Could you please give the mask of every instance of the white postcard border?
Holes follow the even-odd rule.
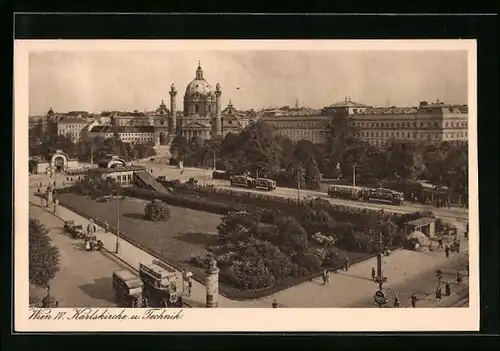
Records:
[[[14,50],[14,156],[15,178],[14,221],[15,225],[14,246],[14,273],[13,290],[15,298],[13,328],[17,332],[90,332],[121,331],[125,332],[158,331],[166,332],[179,331],[357,331],[479,331],[479,230],[477,140],[477,57],[475,40],[281,40],[149,40],[142,41],[120,40],[16,40]],[[468,308],[443,308],[439,309],[425,308],[408,309],[308,308],[259,309],[247,308],[183,309],[183,318],[172,320],[122,320],[118,321],[60,320],[30,320],[28,302],[28,214],[29,210],[28,191],[28,109],[29,73],[28,56],[31,51],[111,51],[232,50],[249,51],[257,50],[372,51],[468,51],[469,157],[469,169],[470,277],[470,300]],[[70,313],[73,309],[56,309]],[[130,313],[138,313],[131,308]],[[108,309],[118,311],[122,309]]]

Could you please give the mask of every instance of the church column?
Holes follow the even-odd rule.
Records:
[[[215,94],[216,96],[216,111],[215,120],[213,126],[213,136],[216,137],[220,137],[221,135],[221,98],[222,92],[220,86],[217,82]]]
[[[177,134],[177,121],[176,114],[177,116],[176,105],[176,98],[177,92],[175,88],[174,84],[172,84],[171,87],[169,94],[170,94],[171,116],[171,127],[170,131],[169,131],[172,138],[176,136]]]

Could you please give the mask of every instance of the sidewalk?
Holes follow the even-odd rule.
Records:
[[[102,227],[97,226],[98,231],[96,234],[99,240],[103,242],[104,247],[108,252],[105,254],[110,254],[125,262],[138,272],[140,262],[151,262],[158,259],[134,246],[122,238],[119,242],[119,253],[115,254],[116,240],[116,236],[109,232],[105,232]],[[205,307],[206,289],[204,285],[194,280],[190,297],[186,299],[186,302],[193,307]],[[219,295],[218,300],[220,307],[270,307],[270,304],[265,303],[258,301],[239,301],[231,300]],[[59,205],[57,209],[57,214],[54,215],[62,221],[74,220],[76,225],[80,224],[85,226],[88,224],[88,220],[81,216]],[[53,207],[41,207],[39,198],[30,193],[30,202],[36,206],[44,209],[52,213]]]
[[[282,307],[341,307],[356,306],[357,302],[365,300],[375,292],[378,287],[370,278],[371,269],[376,266],[376,257],[354,265],[346,272],[340,272],[331,276],[329,285],[323,286],[321,277],[281,291],[273,295],[255,300],[237,301],[226,298],[218,294],[219,307],[252,307],[269,308],[275,298]],[[385,287],[390,288],[409,280],[413,279],[424,272],[433,271],[444,264],[447,260],[443,252],[420,252],[400,250],[394,252],[389,256],[384,258],[384,274],[389,279]],[[102,241],[105,247],[110,253],[131,266],[137,270],[141,262],[150,262],[156,258],[122,239],[120,245],[119,253],[115,255],[116,236],[98,227],[98,239]],[[205,307],[206,290],[204,285],[194,280],[191,297],[185,302],[194,307]],[[74,220],[76,224],[88,225],[87,219],[59,205],[57,211],[57,216],[62,220]],[[30,200],[35,206],[40,206],[40,199],[33,194],[30,194]],[[464,241],[463,248],[467,252],[467,245]],[[51,211],[52,207],[44,208]]]

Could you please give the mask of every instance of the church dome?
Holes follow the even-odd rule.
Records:
[[[195,79],[190,82],[187,86],[185,94],[185,99],[191,99],[206,98],[206,97],[210,98],[214,97],[212,87],[203,77],[203,71],[199,64],[196,71],[196,75]]]

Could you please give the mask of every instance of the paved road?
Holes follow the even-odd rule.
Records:
[[[61,253],[60,270],[52,282],[51,289],[51,293],[59,302],[59,307],[115,307],[114,298],[114,293],[112,287],[112,274],[114,270],[122,269],[125,267],[98,252],[88,252],[84,250],[82,241],[77,241],[72,239],[67,235],[62,232],[62,224],[58,219],[48,212],[36,206],[30,205],[30,218],[38,219],[48,230],[53,243],[59,247]]]
[[[339,199],[333,199],[323,192],[302,189],[300,192],[300,198],[313,197],[321,197],[335,204],[354,207],[379,210],[382,209],[392,212],[399,213],[406,213],[418,211],[431,211],[437,216],[442,218],[468,220],[468,210],[461,208],[437,208],[433,206],[406,202],[399,206],[381,203],[369,203]],[[140,163],[145,166],[148,170],[152,170],[155,177],[160,175],[165,176],[169,179],[174,179],[179,178],[182,182],[192,177],[196,179],[202,184],[212,184],[220,187],[227,188],[237,191],[262,193],[262,191],[242,188],[231,187],[228,180],[215,180],[211,179],[212,170],[206,170],[195,168],[184,168],[182,175],[180,170],[174,167],[161,164],[159,160],[154,161],[144,160]],[[263,192],[270,195],[292,198],[297,198],[298,194],[296,189],[279,187],[271,192]]]
[[[348,272],[341,272],[332,276],[330,285],[324,287],[319,278],[287,289],[265,298],[251,301],[235,301],[219,296],[220,307],[270,307],[274,298],[284,307],[346,307],[363,306],[362,302],[371,299],[376,285],[369,278],[371,268],[376,264],[374,258],[352,266]],[[443,266],[446,259],[442,253],[438,252],[431,253],[400,250],[392,253],[389,257],[385,258],[385,274],[389,280],[387,287],[396,289],[403,283],[420,282],[420,274],[432,272]],[[155,258],[125,241],[121,240],[119,257],[136,268],[140,262],[150,262]],[[199,283],[195,283],[189,303],[194,307],[203,307],[205,298],[205,287]],[[74,220],[78,224],[87,224],[86,219],[60,206],[57,213],[66,220]],[[99,232],[99,239],[103,241],[106,248],[113,250],[115,246],[116,238],[112,233]],[[30,200],[38,204],[39,200],[30,193]],[[100,254],[83,252],[85,258]],[[77,271],[86,265],[74,265]],[[430,291],[422,293],[433,294],[434,286]],[[463,246],[466,251],[467,244],[463,241]],[[110,273],[103,275],[109,277]]]

